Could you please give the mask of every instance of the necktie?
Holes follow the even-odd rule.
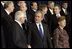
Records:
[[[43,38],[43,35],[41,25],[39,23],[39,32],[42,38]]]

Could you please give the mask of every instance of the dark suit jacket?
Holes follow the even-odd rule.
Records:
[[[42,26],[43,24],[44,34],[44,38],[42,39],[38,31],[38,29],[35,23],[31,24],[29,29],[30,31],[29,30],[29,35],[27,36],[29,36],[28,40],[29,38],[28,42],[29,41],[33,49],[34,48],[52,48],[52,45],[50,37],[48,27],[47,29],[48,26],[47,25],[43,23]]]
[[[50,26],[51,32],[55,31],[54,30],[58,25],[57,18],[55,14],[52,16],[51,15]]]
[[[19,48],[27,48],[27,43],[25,31],[23,30],[17,22],[14,22],[13,29],[13,40],[15,45]]]
[[[5,10],[1,11],[1,21],[3,28],[3,30],[5,38],[6,48],[9,48],[14,47],[13,41],[12,38],[12,32],[13,20],[11,16],[7,14]]]
[[[31,21],[32,18],[30,13],[28,12],[31,12],[27,10],[26,13],[27,18],[26,22],[31,23],[32,23],[32,19]]]
[[[48,24],[50,32],[51,32],[51,31],[50,24],[51,26],[50,22],[51,24],[51,19],[53,15],[53,13],[52,15],[49,9],[48,10],[46,16],[45,14],[46,23]]]
[[[47,19],[48,21],[47,16],[45,13],[44,18],[42,21],[44,23],[48,25],[48,23]]]
[[[1,24],[1,46],[0,47],[2,48],[6,48],[5,42],[5,38],[3,30],[3,26]]]
[[[3,24],[2,20],[3,20],[1,15],[1,47],[0,45],[1,48],[5,48],[6,47],[5,43],[5,39],[3,27],[2,22]],[[1,3],[1,12],[4,11],[4,8]]]
[[[27,11],[29,12],[29,18],[30,22],[34,23],[35,21],[34,20],[35,12],[31,9]]]

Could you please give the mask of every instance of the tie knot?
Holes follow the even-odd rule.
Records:
[[[41,26],[41,24],[38,25]]]
[[[41,29],[41,24],[39,24],[39,29]]]
[[[44,34],[42,30],[42,27],[40,23],[39,25],[39,32],[42,38],[43,38]]]

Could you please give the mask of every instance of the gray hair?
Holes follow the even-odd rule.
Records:
[[[21,11],[17,11],[15,14],[15,20],[19,20],[21,16],[24,16],[24,13]]]
[[[5,2],[4,8],[7,8],[9,5],[10,4],[14,2],[12,1],[9,1]]]

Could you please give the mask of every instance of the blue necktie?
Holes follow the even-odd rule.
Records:
[[[43,35],[40,23],[39,26],[39,32],[42,38],[43,38]]]

